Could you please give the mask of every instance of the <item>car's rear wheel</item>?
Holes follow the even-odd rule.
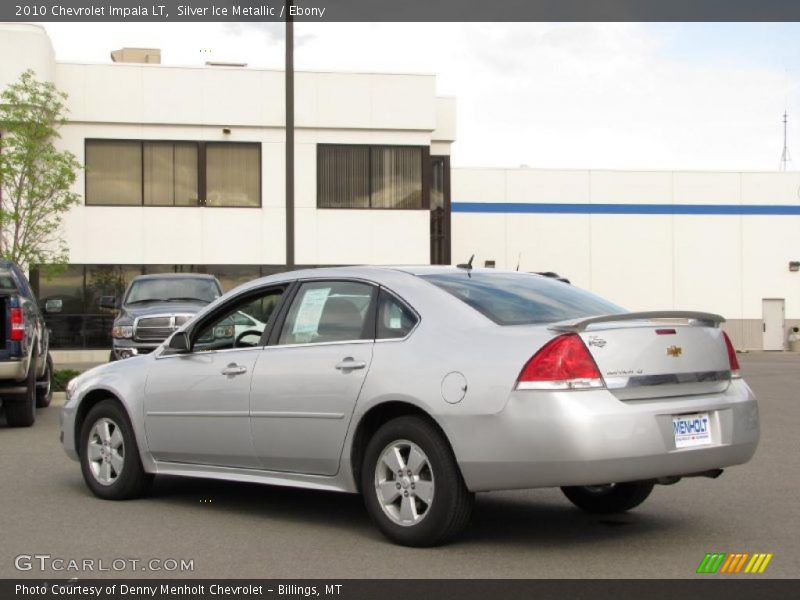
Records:
[[[391,420],[378,429],[367,445],[361,476],[361,485],[367,509],[371,517],[383,534],[392,541],[401,545],[422,547],[442,544],[452,539],[461,532],[469,521],[475,496],[467,489],[449,445],[438,430],[424,419],[414,416],[406,416]]]
[[[139,497],[146,492],[152,477],[143,470],[136,441],[127,414],[117,401],[109,399],[100,402],[90,410],[81,428],[80,445],[80,457],[83,476],[88,486],[96,496],[106,499],[121,500]]]
[[[629,482],[592,486],[561,487],[562,491],[569,500],[577,507],[587,512],[597,514],[608,514],[622,512],[635,508],[647,499],[654,487],[654,482]]]
[[[36,405],[40,408],[48,407],[52,400],[52,380],[54,371],[52,358],[48,352],[46,359],[46,365],[44,374],[42,378],[36,382]]]
[[[25,391],[20,394],[10,396],[4,403],[7,424],[11,427],[28,427],[34,425],[36,414],[37,399],[36,392],[36,365],[38,358],[38,354],[34,346],[30,361],[27,376],[23,385]]]

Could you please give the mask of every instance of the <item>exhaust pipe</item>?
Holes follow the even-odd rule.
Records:
[[[655,482],[660,485],[672,485],[678,482],[685,477],[703,477],[715,479],[721,476],[725,470],[721,468],[713,469],[705,471],[681,475],[679,476],[669,476],[656,478]]]

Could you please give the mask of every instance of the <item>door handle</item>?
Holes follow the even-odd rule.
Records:
[[[366,367],[366,362],[362,361],[357,361],[350,357],[343,359],[343,360],[334,366],[338,370],[346,371],[358,369],[362,369]]]
[[[243,374],[247,372],[247,367],[243,366],[236,365],[235,363],[231,363],[221,371],[221,374],[228,376],[233,376]]]

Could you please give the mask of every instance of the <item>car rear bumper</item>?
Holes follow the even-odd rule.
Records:
[[[495,415],[446,417],[444,424],[449,434],[467,486],[474,491],[577,485],[591,485],[695,474],[746,462],[754,455],[759,437],[759,418],[756,400],[744,380],[734,380],[726,392],[706,395],[622,402],[606,390],[561,392],[514,391],[503,411]],[[711,429],[711,444],[692,448],[676,448],[672,426],[672,415],[709,412]]]
[[[27,357],[20,359],[7,359],[0,362],[0,380],[23,381],[27,377],[29,361],[29,358]]]

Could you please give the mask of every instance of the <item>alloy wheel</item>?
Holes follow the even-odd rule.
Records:
[[[427,454],[416,444],[407,440],[398,440],[389,444],[382,452],[375,468],[374,482],[378,501],[385,514],[395,523],[402,526],[411,526],[416,525],[425,518],[430,511],[434,497],[434,475]]]
[[[123,470],[125,459],[125,446],[121,429],[112,419],[104,417],[96,421],[89,434],[87,449],[87,455],[91,471],[95,480],[102,485],[109,486],[116,482]]]

